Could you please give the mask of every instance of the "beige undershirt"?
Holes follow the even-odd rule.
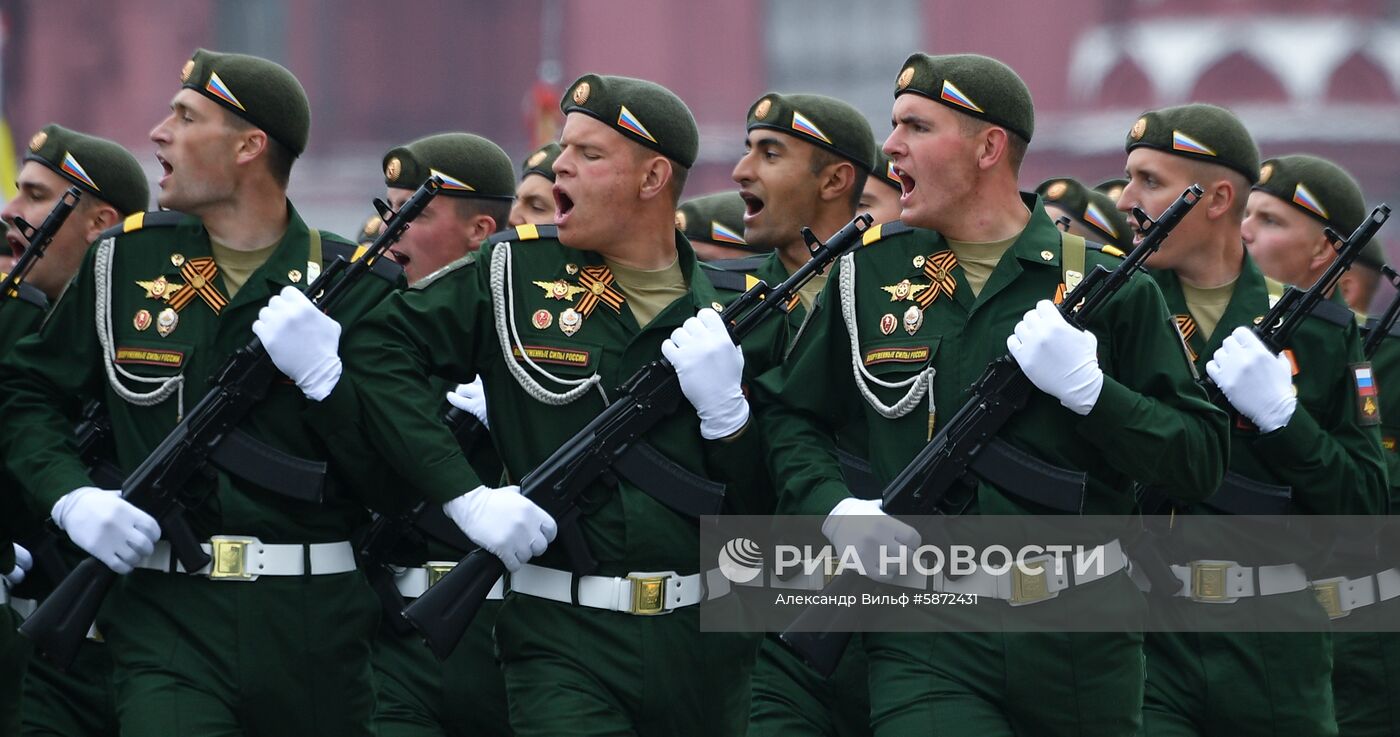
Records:
[[[828,274],[823,274],[814,275],[800,290],[798,295],[800,302],[804,309],[810,312],[816,298],[824,288],[828,278]]]
[[[1223,285],[1207,288],[1200,288],[1190,285],[1183,281],[1180,284],[1188,310],[1195,321],[1202,337],[1207,341],[1211,338],[1231,299],[1237,278]]]
[[[949,249],[954,253],[974,296],[977,297],[1004,254],[1019,238],[1022,233],[1018,232],[1010,238],[993,242],[967,242],[948,240]]]
[[[230,300],[234,297],[251,275],[271,257],[275,250],[277,243],[255,250],[245,251],[232,249],[215,242],[210,241],[212,255],[223,279]]]
[[[689,292],[678,258],[666,267],[656,270],[633,269],[605,260],[640,327],[644,327],[671,303]]]

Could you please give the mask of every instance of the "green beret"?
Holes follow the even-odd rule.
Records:
[[[356,236],[356,243],[359,245],[369,245],[377,238],[382,225],[384,224],[382,217],[376,213],[369,216],[367,220],[360,226]]]
[[[308,141],[311,118],[309,102],[303,87],[287,69],[269,60],[241,54],[224,54],[198,48],[181,72],[182,86],[196,91],[261,129],[297,156],[303,154]]]
[[[1325,225],[1330,226],[1344,237],[1349,236],[1367,217],[1364,197],[1359,186],[1353,177],[1333,162],[1315,156],[1299,154],[1267,159],[1261,167],[1254,190],[1268,193],[1290,204]]]
[[[25,161],[35,161],[49,168],[88,194],[93,195],[117,209],[123,216],[146,211],[149,203],[149,187],[141,166],[129,151],[113,141],[76,132],[51,123],[31,137]]]
[[[1123,190],[1128,183],[1127,179],[1116,178],[1103,181],[1093,187],[1095,191],[1102,193],[1115,202],[1119,199]]]
[[[440,194],[459,197],[498,199],[513,199],[515,183],[513,164],[507,154],[496,144],[482,137],[467,133],[443,133],[425,137],[389,150],[383,157],[383,166],[386,187],[416,189],[435,174],[445,181]]]
[[[957,111],[1005,128],[1029,142],[1034,131],[1034,108],[1029,90],[1022,79],[1009,67],[997,60],[976,54],[933,56],[915,52],[906,60],[896,81],[895,97],[907,93],[915,93],[946,105]]]
[[[555,176],[552,166],[562,151],[559,143],[549,142],[532,153],[522,162],[520,180],[534,173],[551,181],[555,181]]]
[[[1223,108],[1201,102],[1146,112],[1133,124],[1126,138],[1125,151],[1146,147],[1187,158],[1221,165],[1241,173],[1252,184],[1257,181],[1259,170],[1259,151],[1249,132],[1235,115]]]
[[[1101,192],[1093,191],[1073,178],[1061,177],[1044,181],[1035,189],[1045,202],[1059,207],[1095,234],[1093,240],[1131,250],[1133,234],[1125,215],[1116,209],[1116,204]]]
[[[873,170],[874,164],[873,134],[868,122],[854,107],[837,99],[817,94],[800,94],[784,95],[768,92],[749,108],[747,119],[747,130],[758,128],[777,130],[836,154],[856,164],[868,172]]]
[[[698,128],[690,109],[670,90],[651,82],[627,77],[586,74],[574,81],[561,99],[560,108],[565,115],[576,112],[586,114],[604,123],[636,143],[662,154],[687,169],[693,165],[698,153]]]
[[[738,191],[725,191],[695,198],[682,202],[676,211],[675,220],[676,227],[690,240],[704,241],[758,253],[767,250],[753,247],[743,239],[744,228],[743,217],[747,207]]]
[[[875,152],[875,166],[871,174],[871,179],[882,183],[894,188],[902,193],[902,180],[895,174],[893,162],[883,153],[877,144]]]

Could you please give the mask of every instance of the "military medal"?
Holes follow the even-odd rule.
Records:
[[[568,308],[559,314],[559,325],[562,331],[567,335],[571,336],[577,332],[581,326],[582,321],[582,317],[579,312],[572,308]]]
[[[926,257],[922,268],[923,273],[931,282],[926,288],[911,291],[909,299],[913,300],[921,310],[926,309],[941,295],[954,296],[957,284],[951,270],[957,265],[956,255],[951,251],[941,251]],[[906,312],[906,328],[909,316]]]
[[[916,285],[911,283],[907,278],[894,285],[880,287],[885,291],[891,295],[891,302],[896,302],[907,299],[914,299],[915,295],[929,287],[929,285]]]
[[[912,263],[914,267],[918,269],[922,269],[925,263],[925,256],[921,255],[917,255],[913,257]]]
[[[158,334],[162,337],[166,337],[174,331],[178,324],[179,319],[178,315],[174,309],[167,307],[159,313],[156,323]]]
[[[539,309],[532,315],[532,323],[535,328],[541,330],[546,329],[552,324],[553,318],[551,313],[547,310],[543,309]]]
[[[140,309],[135,314],[133,318],[133,325],[137,331],[143,331],[150,327],[152,320],[151,313],[145,309]]]
[[[185,262],[185,257],[179,253],[172,253],[170,257],[170,261],[173,266],[177,268],[181,267]]]
[[[572,276],[578,274],[579,268],[576,264],[570,263],[565,266],[566,273]]]
[[[903,322],[904,328],[908,334],[913,335],[917,333],[923,322],[924,316],[922,310],[916,305],[911,305],[906,311],[903,316]]]
[[[552,282],[546,281],[536,281],[532,283],[543,289],[547,299],[571,301],[581,292],[587,291],[585,288],[572,284],[560,279]]]
[[[880,319],[880,330],[882,334],[887,336],[892,334],[895,330],[898,324],[898,320],[893,313],[887,313]]]
[[[145,290],[147,298],[159,300],[169,300],[178,290],[182,289],[184,285],[168,282],[165,277],[162,275],[153,280],[147,281],[138,280],[135,282]]]

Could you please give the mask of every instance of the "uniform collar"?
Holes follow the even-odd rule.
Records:
[[[230,309],[249,303],[261,304],[286,285],[305,286],[308,278],[307,274],[310,251],[309,244],[309,228],[289,200],[287,204],[288,222],[287,228],[270,257],[247,281],[230,302]],[[294,275],[299,278],[295,281],[291,280]]]

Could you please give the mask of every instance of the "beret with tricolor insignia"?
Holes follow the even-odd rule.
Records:
[[[871,174],[871,179],[882,183],[902,192],[902,183],[899,177],[895,174],[893,163],[881,150],[877,141],[875,153],[875,166]]]
[[[759,253],[769,250],[756,248],[745,241],[743,237],[744,230],[743,217],[747,209],[738,191],[725,191],[694,198],[680,203],[676,213],[676,226],[690,241],[702,241]]]
[[[285,68],[269,60],[249,55],[214,52],[198,48],[181,71],[182,87],[194,90],[261,129],[297,156],[303,153],[308,142],[311,118],[309,102],[302,84]]]
[[[1116,178],[1103,181],[1093,187],[1094,190],[1102,193],[1115,202],[1120,198],[1124,187],[1128,184],[1128,180],[1120,178]]]
[[[895,97],[907,93],[915,93],[946,105],[961,113],[993,123],[1015,133],[1027,142],[1031,140],[1034,129],[1034,108],[1029,90],[1022,79],[1009,67],[996,59],[974,54],[933,56],[915,52],[905,61],[896,80]]]
[[[1355,179],[1335,163],[1316,156],[1297,154],[1268,159],[1260,167],[1258,181],[1252,189],[1272,195],[1292,205],[1325,225],[1331,226],[1344,237],[1351,234],[1363,221],[1367,215],[1363,193]]]
[[[587,74],[575,80],[561,98],[560,106],[563,114],[580,113],[588,115],[611,127],[630,140],[667,157],[686,169],[693,165],[698,153],[698,127],[690,110],[673,92],[653,82],[628,77]]]
[[[1094,234],[1092,240],[1130,250],[1132,244],[1132,231],[1124,214],[1116,209],[1115,203],[1102,193],[1087,188],[1080,182],[1070,177],[1059,177],[1044,181],[1035,189],[1048,205],[1055,205]]]
[[[555,181],[555,175],[552,167],[554,162],[562,152],[559,143],[550,142],[532,152],[522,163],[520,176],[521,180],[530,175],[538,175],[546,178],[551,181]]]
[[[496,144],[480,136],[467,133],[453,132],[431,135],[389,150],[383,158],[385,184],[389,187],[416,189],[434,175],[441,177],[444,183],[440,193],[449,196],[492,199],[514,199],[514,166],[508,155]]]
[[[769,92],[750,105],[747,118],[747,131],[759,128],[776,130],[836,154],[852,162],[868,172],[874,168],[873,133],[867,120],[851,105],[835,98],[814,94],[794,94],[786,95]]]
[[[1224,108],[1204,103],[1192,103],[1147,112],[1138,118],[1128,132],[1125,143],[1125,152],[1144,147],[1195,160],[1222,165],[1240,173],[1252,184],[1257,181],[1259,173],[1259,151],[1252,137],[1238,117]]]
[[[113,141],[73,131],[51,123],[38,131],[30,140],[25,160],[38,162],[81,188],[86,194],[97,197],[118,210],[123,216],[146,210],[149,202],[149,187],[141,166],[129,151]]]

